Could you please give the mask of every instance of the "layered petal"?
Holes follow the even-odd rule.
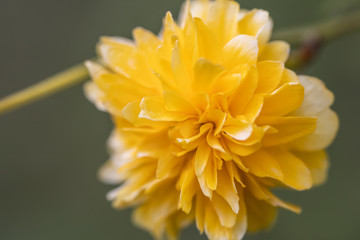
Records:
[[[165,16],[161,33],[156,35],[142,28],[136,28],[133,32],[133,41],[115,37],[103,37],[98,45],[99,63],[87,62],[93,80],[85,86],[87,97],[101,110],[109,112],[114,122],[115,129],[109,141],[110,159],[99,171],[100,178],[106,183],[121,185],[106,195],[115,208],[135,207],[133,218],[134,222],[157,238],[177,239],[180,230],[195,221],[197,228],[211,240],[241,240],[247,231],[256,231],[270,227],[276,217],[277,208],[283,208],[299,214],[301,208],[280,199],[272,193],[272,188],[286,188],[301,191],[323,183],[326,179],[329,162],[324,149],[334,140],[339,124],[336,113],[330,109],[334,99],[333,95],[319,79],[299,75],[285,67],[290,48],[287,43],[280,40],[269,42],[273,24],[268,12],[256,9],[248,11],[240,10],[238,2],[227,0],[195,0],[185,2],[177,24],[169,11]]]

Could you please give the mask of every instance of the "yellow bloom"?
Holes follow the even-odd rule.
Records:
[[[178,25],[169,12],[164,19],[163,31],[157,36],[142,28],[135,29],[133,33],[134,41],[115,37],[103,37],[98,46],[101,64],[87,62],[93,81],[86,85],[86,93],[99,109],[110,113],[116,126],[110,139],[111,158],[100,171],[101,178],[106,182],[122,185],[109,193],[108,198],[115,208],[136,206],[133,219],[139,226],[149,231],[158,239],[165,235],[175,240],[180,229],[195,221],[199,230],[213,240],[232,239],[241,239],[247,230],[254,231],[269,227],[275,218],[277,206],[299,213],[299,207],[284,202],[271,193],[273,187],[283,187],[304,190],[325,181],[328,165],[327,155],[323,150],[332,142],[338,127],[337,115],[329,108],[333,101],[333,96],[319,79],[298,75],[283,66],[289,55],[289,45],[282,41],[269,41],[272,29],[272,23],[267,12],[262,10],[241,11],[235,1],[219,0],[215,1],[201,0],[185,3]]]

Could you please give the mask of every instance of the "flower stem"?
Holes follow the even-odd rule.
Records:
[[[302,27],[293,27],[285,29],[280,30],[274,33],[273,39],[285,40],[293,46],[300,45],[309,38],[317,38],[323,42],[328,42],[342,36],[347,35],[351,33],[357,32],[360,28],[360,10],[357,10],[349,14],[341,16],[325,21],[317,23]]]
[[[34,102],[37,100],[41,99],[79,83],[89,77],[88,71],[83,64],[79,64],[72,67],[29,87],[12,94],[0,100],[0,115],[23,106]]]

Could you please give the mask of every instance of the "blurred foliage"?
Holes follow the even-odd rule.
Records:
[[[322,3],[321,7],[321,11],[328,15],[333,15],[333,14],[337,15],[346,14],[347,12],[351,12],[356,9],[360,9],[360,0],[341,0],[343,1],[335,0],[329,0],[327,1]]]

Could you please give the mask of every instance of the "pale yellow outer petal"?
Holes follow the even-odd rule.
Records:
[[[224,44],[236,35],[237,31],[237,20],[239,9],[239,4],[234,1],[228,1],[218,0],[210,3],[209,7],[209,11],[207,15],[206,22],[212,31],[217,37],[220,43]]]
[[[332,109],[328,109],[317,115],[317,127],[313,134],[304,137],[295,141],[291,145],[294,149],[306,151],[316,151],[324,149],[328,147],[333,141],[335,137],[339,127],[339,120],[337,115]]]
[[[198,1],[191,1],[191,5],[190,7],[192,16],[195,17],[203,19],[206,19],[208,14],[210,2],[209,0],[200,0]]]
[[[117,184],[121,183],[123,179],[117,168],[112,161],[108,161],[101,167],[98,173],[99,178],[105,183],[110,184]]]
[[[314,185],[318,185],[322,184],[327,180],[329,165],[329,161],[328,156],[325,151],[317,151],[313,152],[295,152],[295,155],[302,159],[302,160],[307,166],[310,170],[312,175]]]
[[[339,127],[339,120],[337,114],[333,111],[330,108],[334,100],[333,94],[328,90],[323,82],[317,78],[305,76],[300,76],[299,78],[305,90],[304,100],[302,106],[293,113],[295,115],[309,116],[313,116],[317,117],[317,127],[314,133],[298,140],[292,144],[292,147],[299,150],[310,151],[316,151],[321,150],[328,147],[335,137]]]
[[[272,31],[273,29],[273,22],[271,18],[266,22],[266,23],[264,27],[262,29],[258,35],[258,37],[259,45],[263,45],[267,43],[270,40]]]
[[[94,82],[89,82],[85,84],[84,91],[87,98],[93,103],[94,103],[97,108],[102,111],[106,111],[106,107],[103,102],[102,99],[104,99],[105,95],[96,85]],[[102,74],[107,73],[107,71],[101,65],[91,61],[86,61],[85,65],[87,68],[90,74],[93,79],[97,78]]]
[[[299,76],[300,83],[304,86],[304,100],[300,108],[296,110],[294,114],[298,115],[309,116],[314,116],[330,107],[334,101],[334,96],[332,92],[327,89],[324,83],[320,80],[316,78],[307,76]]]
[[[107,111],[107,109],[105,105],[101,100],[102,99],[104,99],[104,94],[93,82],[89,82],[85,84],[84,89],[85,94],[88,99],[96,106],[98,110],[103,111]]]

